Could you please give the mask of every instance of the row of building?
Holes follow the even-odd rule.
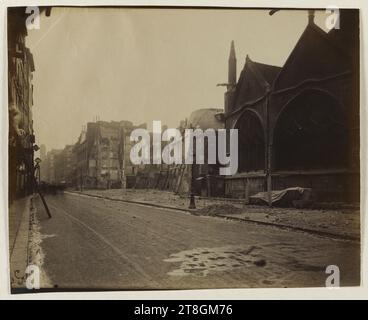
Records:
[[[67,145],[62,149],[53,149],[46,153],[46,147],[42,144],[40,150],[41,166],[41,181],[57,185],[63,185],[81,190],[86,189],[133,188],[150,188],[169,189],[172,184],[170,180],[182,175],[184,169],[189,172],[185,183],[183,179],[175,179],[187,187],[175,186],[176,191],[186,192],[190,191],[191,166],[184,165],[168,165],[163,163],[159,165],[149,164],[134,165],[130,159],[131,149],[136,142],[130,140],[131,132],[139,128],[147,129],[147,124],[135,125],[129,121],[97,121],[87,123],[80,135],[77,142],[73,145]],[[188,119],[180,122],[178,128],[183,134],[185,129],[189,127],[205,129],[211,128],[215,129],[224,128],[223,123],[215,117],[223,109],[201,109],[192,113]],[[216,165],[199,165],[197,170],[199,175],[211,173]],[[161,142],[162,150],[168,142]],[[165,131],[168,126],[163,126],[161,131]],[[151,159],[153,153],[151,144]],[[217,169],[213,174],[219,174]],[[177,174],[170,174],[173,170]]]
[[[54,149],[48,152],[41,152],[41,180],[53,184],[62,184],[75,187],[79,189],[88,188],[100,188],[98,189],[121,188],[132,182],[128,177],[136,175],[140,167],[132,164],[129,157],[132,144],[130,140],[130,133],[137,128],[146,128],[146,125],[135,126],[131,121],[113,121],[109,122],[103,121],[89,122],[81,133],[77,142],[73,145],[67,145],[64,149],[58,150]],[[41,150],[45,147],[41,145]]]

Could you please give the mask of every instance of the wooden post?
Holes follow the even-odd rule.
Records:
[[[49,218],[51,218],[52,217],[50,211],[42,193],[41,192],[39,188],[39,186],[36,178],[34,174],[33,176],[33,179],[35,187],[41,199],[44,206],[46,212]],[[36,168],[37,171],[38,169],[38,175],[39,173],[39,169],[40,171],[39,164]]]

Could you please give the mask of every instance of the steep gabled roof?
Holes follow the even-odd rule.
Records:
[[[275,79],[279,73],[281,69],[281,67],[265,64],[256,62],[252,62],[256,70],[257,71],[258,71],[260,75],[268,85],[272,86],[273,83]]]
[[[329,35],[312,22],[306,28],[292,51],[283,67],[274,82],[274,90],[279,90],[298,85],[304,81],[312,79],[322,79],[330,77],[349,71],[349,60],[346,54]]]
[[[246,103],[254,101],[260,98],[265,95],[267,91],[272,85],[281,68],[276,66],[255,62],[250,59],[248,55],[247,55],[245,64],[243,70],[242,70],[237,84],[235,88],[235,107],[237,108],[241,106]]]

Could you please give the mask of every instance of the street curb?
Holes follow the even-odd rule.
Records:
[[[138,204],[148,206],[166,209],[177,210],[183,212],[188,212],[194,215],[197,211],[197,209],[187,209],[169,206],[162,205],[148,202],[136,201],[132,200],[128,200],[112,198],[104,196],[102,196],[91,194],[80,192],[67,191],[66,193],[78,194],[97,198],[105,199],[113,201],[117,201],[134,204]]]
[[[351,235],[345,235],[310,229],[288,225],[262,221],[249,219],[244,219],[220,214],[216,214],[211,216],[221,218],[227,220],[237,221],[245,223],[255,224],[260,225],[264,225],[279,228],[285,230],[289,230],[307,233],[316,235],[324,237],[333,238],[339,240],[345,240],[349,241],[360,242],[360,237],[356,237]],[[136,204],[160,208],[173,210],[190,213],[191,215],[200,216],[206,216],[200,214],[197,209],[187,209],[145,202],[140,201],[128,200],[112,198],[104,196],[96,195],[80,192],[69,191],[65,193],[77,194],[103,199],[114,201],[118,201],[127,203]]]
[[[229,220],[237,221],[254,224],[262,225],[271,226],[286,230],[290,230],[302,232],[316,235],[325,237],[332,238],[339,240],[345,240],[357,242],[360,242],[360,237],[356,237],[351,235],[345,235],[334,233],[327,232],[313,229],[310,229],[299,227],[269,222],[261,221],[257,220],[245,219],[223,215],[216,214],[215,216],[223,218]]]

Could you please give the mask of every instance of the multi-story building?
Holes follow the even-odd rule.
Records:
[[[25,23],[26,16],[25,11],[20,8],[9,8],[8,31],[8,79],[9,125],[9,193],[10,201],[17,197],[24,196],[33,192],[33,186],[34,178],[33,165],[34,145],[35,139],[33,129],[32,111],[33,101],[33,86],[32,81],[35,68],[32,54],[26,46],[25,41],[27,34]]]
[[[8,94],[9,128],[8,148],[9,156],[9,198],[10,204],[15,198],[24,196],[33,192],[34,186],[34,166],[33,162],[35,147],[35,138],[33,128],[32,105],[33,107],[33,73],[35,70],[33,56],[26,44],[27,31],[26,24],[26,19],[30,16],[26,12],[26,7],[9,7],[7,11],[8,23],[7,35],[8,45]],[[45,12],[45,16],[49,16],[51,12],[51,7],[42,7],[39,12]]]
[[[73,148],[75,159],[74,179],[73,184],[80,189],[85,188],[117,188],[126,187],[127,177],[135,176],[139,167],[132,164],[130,160],[130,150],[132,146],[130,139],[130,133],[136,128],[146,128],[145,124],[137,127],[128,121],[111,122],[101,121],[88,123],[86,129],[83,129],[78,141]]]

